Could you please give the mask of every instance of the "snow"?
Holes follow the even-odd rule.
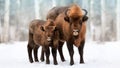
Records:
[[[50,64],[45,64],[45,62],[41,62],[41,61],[39,62],[29,63],[28,59],[27,48],[27,42],[17,42],[2,44],[4,43],[0,44],[0,68],[41,68],[39,67],[48,68],[120,68],[120,43],[119,43],[120,41],[116,42],[112,42],[100,43],[95,42],[87,41],[85,45],[84,52],[84,56],[85,64],[79,64],[79,57],[78,50],[75,46],[74,49],[74,60],[75,64],[72,66],[69,65],[69,59],[70,61],[68,51],[66,47],[66,44],[64,44],[63,50],[66,61],[64,62],[61,61],[59,55],[60,54],[57,54],[58,64],[59,65],[53,65],[53,59],[51,54],[50,57]],[[39,48],[39,54],[38,56],[40,57],[41,48]]]

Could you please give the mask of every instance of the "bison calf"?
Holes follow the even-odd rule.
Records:
[[[33,63],[32,52],[33,49],[34,51],[34,58],[35,62],[38,62],[38,59],[37,55],[39,46],[42,46],[43,52],[42,50],[43,54],[45,51],[46,57],[46,64],[49,64],[50,63],[49,58],[50,53],[49,48],[50,45],[52,48],[52,52],[55,66],[57,64],[56,53],[57,53],[56,49],[58,45],[59,41],[59,34],[57,29],[53,21],[51,20],[44,21],[42,20],[34,20],[30,23],[29,28],[29,34],[28,47],[27,45],[28,51],[29,60],[32,64]],[[44,58],[41,59],[44,60]]]

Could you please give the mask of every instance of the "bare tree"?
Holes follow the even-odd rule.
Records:
[[[101,0],[101,9],[102,7],[101,12],[101,29],[102,35],[101,36],[103,42],[105,35],[104,31],[105,33],[104,29],[105,30],[106,17],[105,12],[105,0]]]
[[[92,38],[94,41],[100,41],[101,39],[100,35],[101,37],[101,28],[100,30],[101,26],[101,20],[99,19],[101,19],[100,15],[101,17],[100,11],[101,7],[100,6],[100,0],[91,0],[90,3],[90,17],[89,18],[90,22],[90,26],[91,30],[90,30]],[[99,3],[96,3],[97,2]],[[97,8],[96,9],[96,7],[97,7]]]
[[[1,37],[2,33],[1,21],[1,14],[0,17],[0,44],[2,41]]]
[[[4,16],[4,31],[3,34],[4,32],[3,36],[4,34],[3,38],[3,42],[8,42],[9,40],[9,12],[10,0],[5,0],[5,10],[6,12]]]
[[[120,0],[117,0],[117,14],[116,12],[117,16],[117,28],[116,26],[117,32],[117,40],[120,40]]]
[[[35,6],[35,17],[36,19],[40,19],[40,14],[39,9],[40,11],[39,7],[40,9],[39,4],[39,0],[34,0]]]
[[[90,2],[90,19],[89,17],[90,21],[90,25],[91,29],[90,31],[91,35],[93,38],[94,41],[95,39],[95,35],[94,30],[95,32],[94,26],[92,22],[92,19],[94,14],[93,11],[94,13],[93,9],[93,5],[94,1],[92,0]]]
[[[116,19],[116,15],[115,11],[116,9],[115,4],[116,6],[116,0],[112,0],[111,2],[107,0],[101,0],[101,6],[102,10],[101,8],[102,13],[101,11],[102,17],[101,16],[102,20],[101,18],[102,24],[101,23],[102,27],[102,29],[101,27],[102,31],[102,36],[101,36],[104,41],[115,41],[116,39],[116,26],[115,28],[116,24],[116,20],[114,19]],[[109,4],[109,2],[110,2],[110,3]],[[111,11],[111,9],[112,9],[112,10]]]

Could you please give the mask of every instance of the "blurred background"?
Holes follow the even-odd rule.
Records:
[[[0,43],[15,41],[27,41],[28,39],[28,26],[31,20],[36,19],[41,19],[46,20],[46,15],[47,13],[52,7],[57,6],[63,6],[70,5],[74,3],[78,4],[81,7],[85,9],[87,9],[88,13],[89,20],[87,22],[87,32],[86,36],[87,36],[86,40],[97,41],[103,42],[110,41],[116,41],[120,40],[120,0],[0,0]]]

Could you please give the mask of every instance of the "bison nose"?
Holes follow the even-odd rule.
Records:
[[[79,34],[79,30],[73,30],[73,35],[76,36]]]
[[[48,37],[47,40],[49,43],[51,41],[51,37]]]
[[[79,30],[78,29],[74,29],[73,32],[79,32]]]

